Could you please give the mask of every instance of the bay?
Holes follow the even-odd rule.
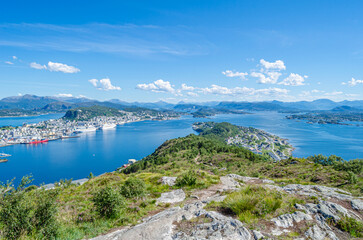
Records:
[[[208,119],[198,119],[188,116],[184,116],[178,120],[158,121],[147,121],[124,124],[114,129],[82,134],[80,138],[59,140],[37,145],[16,145],[0,148],[0,152],[11,154],[8,162],[0,164],[0,181],[4,182],[15,177],[17,182],[23,175],[32,174],[35,180],[34,184],[50,183],[64,179],[80,179],[88,176],[90,172],[97,175],[114,170],[126,163],[131,158],[140,159],[151,153],[166,140],[178,137],[182,137],[195,132],[190,128],[195,121],[205,121],[228,122],[238,125],[255,127],[284,138],[288,138],[290,142],[296,149],[292,154],[298,158],[320,153],[326,155],[335,154],[348,160],[358,158],[363,158],[363,128],[355,126],[308,124],[304,122],[284,119],[285,114],[273,112],[258,112],[253,114],[243,115],[218,115]],[[14,121],[8,119],[7,125],[21,125],[17,117]]]

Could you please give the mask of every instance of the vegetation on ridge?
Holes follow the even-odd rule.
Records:
[[[65,180],[56,185],[55,189],[44,191],[33,186],[26,188],[27,181],[20,187],[16,189],[9,184],[2,185],[0,189],[0,237],[11,239],[39,239],[43,238],[52,239],[79,239],[90,238],[106,232],[113,228],[136,224],[140,219],[168,208],[169,204],[156,204],[156,200],[162,193],[175,189],[182,188],[186,193],[187,197],[198,191],[220,182],[220,177],[231,173],[247,176],[271,179],[282,186],[290,183],[309,184],[318,184],[335,187],[350,191],[355,195],[361,195],[363,191],[363,183],[362,172],[363,160],[357,160],[346,162],[335,156],[326,157],[319,155],[306,158],[291,158],[274,163],[270,158],[255,154],[246,149],[232,145],[228,145],[216,138],[191,134],[185,137],[170,140],[165,142],[150,155],[126,168],[97,177],[90,177],[89,181],[80,186],[74,185]],[[313,198],[297,198],[254,186],[246,186],[239,191],[228,195],[224,202],[208,206],[217,210],[228,211],[244,222],[254,226],[257,222],[272,218],[279,214],[291,212],[294,203],[315,202]],[[359,233],[360,226],[348,219],[339,223],[340,228],[352,234]],[[177,176],[176,186],[163,185],[159,180],[164,176]]]

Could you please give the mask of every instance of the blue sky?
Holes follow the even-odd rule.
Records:
[[[171,102],[184,101],[249,101],[272,100],[290,101],[326,98],[338,101],[345,99],[363,99],[363,14],[363,1],[276,1],[272,0],[258,1],[209,1],[141,1],[137,0],[129,1],[15,1],[1,3],[0,15],[0,97],[29,93],[38,95],[59,96],[82,96],[103,100],[116,98],[127,101],[156,101],[163,100]]]

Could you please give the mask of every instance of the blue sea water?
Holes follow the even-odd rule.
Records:
[[[309,124],[285,119],[283,114],[272,112],[259,112],[254,114],[244,115],[221,115],[215,116],[210,119],[196,119],[189,116],[185,116],[178,120],[158,121],[149,121],[129,123],[110,130],[82,134],[80,138],[59,140],[37,145],[16,145],[0,148],[0,152],[8,153],[12,155],[7,163],[0,163],[0,181],[4,182],[15,177],[18,181],[23,175],[32,174],[35,180],[34,184],[49,183],[66,178],[80,179],[88,176],[90,172],[96,175],[112,171],[126,163],[131,158],[140,159],[151,153],[166,140],[178,137],[182,137],[194,132],[191,127],[192,123],[199,121],[213,121],[220,122],[224,121],[243,126],[253,126],[284,138],[288,138],[290,143],[297,149],[293,152],[293,156],[302,157],[321,153],[325,155],[335,154],[347,159],[363,158],[363,127],[338,125],[327,125]],[[8,120],[7,125],[21,125],[22,123],[17,119]],[[45,120],[43,115],[38,121]],[[31,120],[23,119],[29,122]]]

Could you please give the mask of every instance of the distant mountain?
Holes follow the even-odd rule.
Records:
[[[3,98],[0,102],[0,109],[10,109],[15,108],[27,110],[32,110],[37,108],[41,108],[50,103],[54,102],[58,101],[57,100],[51,97],[41,97],[33,95],[25,94],[27,95],[11,97]]]
[[[80,107],[101,106],[110,107],[122,110],[126,108],[136,109],[171,110],[192,113],[202,109],[208,108],[209,112],[213,109],[220,110],[267,111],[294,112],[323,111],[338,108],[334,111],[347,111],[347,109],[338,109],[344,106],[353,108],[348,111],[359,111],[363,109],[363,100],[352,101],[344,100],[346,101],[337,102],[327,99],[320,99],[312,101],[285,102],[277,101],[251,102],[224,101],[220,102],[215,101],[194,103],[186,102],[182,101],[176,104],[169,103],[164,101],[152,102],[128,102],[117,99],[112,99],[108,101],[100,101],[86,98],[45,96],[39,96],[27,94],[26,95],[9,97],[4,98],[0,100],[0,109],[17,109],[38,111],[42,111],[46,112],[53,111],[63,112],[70,109]]]
[[[297,110],[295,109],[290,107],[284,106],[280,106],[282,105],[272,102],[220,102],[217,106],[217,107],[227,109],[241,110],[250,111],[278,111],[285,110],[283,111],[290,110]]]

